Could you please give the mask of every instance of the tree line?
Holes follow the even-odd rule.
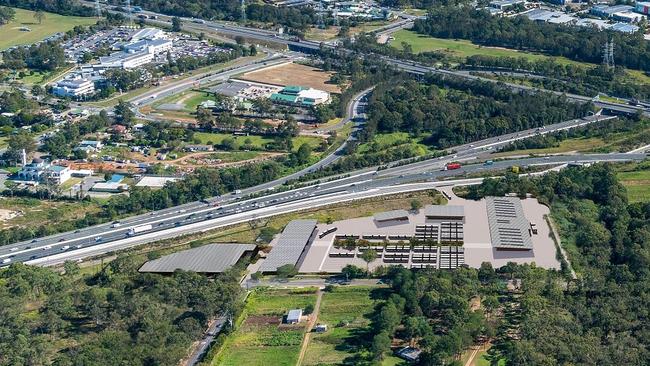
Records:
[[[466,59],[462,67],[467,69],[508,70],[531,72],[535,74],[545,76],[544,78],[525,78],[530,82],[545,89],[584,95],[595,95],[601,92],[611,95],[622,97],[630,97],[642,99],[650,98],[650,84],[636,83],[622,67],[618,66],[613,69],[609,69],[602,65],[590,67],[573,64],[564,64],[552,59],[530,60],[523,57],[496,57],[481,55],[473,55]]]
[[[638,70],[650,70],[650,44],[644,40],[642,33],[629,34],[605,30],[601,31],[592,28],[534,22],[523,16],[509,17],[493,17],[486,11],[461,7],[436,7],[431,9],[426,19],[415,20],[414,30],[418,33],[446,39],[467,39],[479,45],[505,47],[519,50],[540,52],[552,56],[562,56],[574,60],[599,64],[602,60],[602,47],[610,39],[615,43],[615,64]]]

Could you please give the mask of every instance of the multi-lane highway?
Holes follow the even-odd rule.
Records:
[[[519,132],[456,147],[452,153],[444,157],[407,164],[377,171],[367,170],[353,172],[350,176],[302,188],[270,194],[257,198],[242,200],[245,195],[267,190],[267,185],[257,186],[235,195],[227,195],[207,201],[191,203],[114,222],[6,246],[0,248],[0,265],[6,265],[18,261],[44,265],[59,264],[66,260],[79,259],[158,240],[248,221],[257,217],[264,217],[333,203],[348,199],[357,199],[393,193],[406,189],[415,189],[407,183],[430,182],[428,186],[417,186],[417,189],[431,188],[438,184],[449,184],[438,180],[466,174],[504,169],[510,166],[553,165],[575,162],[619,161],[640,160],[645,159],[645,154],[612,154],[553,156],[500,161],[487,165],[481,163],[469,164],[458,170],[442,170],[445,164],[452,161],[474,161],[476,157],[511,141],[527,138],[532,135],[551,132],[583,125],[607,117],[593,116],[587,119],[574,120],[560,123],[545,128]],[[130,228],[143,226],[147,229],[134,235],[129,235]],[[359,107],[363,98],[359,95],[355,104]]]

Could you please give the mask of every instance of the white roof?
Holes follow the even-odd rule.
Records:
[[[326,92],[321,90],[313,89],[309,89],[303,90],[298,93],[299,97],[303,98],[307,98],[316,100],[321,99],[325,99],[329,98],[329,94]]]
[[[141,187],[145,186],[148,187],[162,187],[168,182],[172,182],[180,179],[181,178],[173,177],[166,177],[148,176],[144,176],[136,185],[136,186]]]

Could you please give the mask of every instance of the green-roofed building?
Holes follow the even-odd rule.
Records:
[[[309,89],[304,87],[298,86],[286,86],[286,87],[282,89],[281,94],[292,95],[296,95],[296,96],[302,91],[307,89]]]
[[[296,95],[290,95],[278,93],[275,93],[270,96],[270,100],[274,102],[281,103],[296,104],[297,102],[298,96]]]

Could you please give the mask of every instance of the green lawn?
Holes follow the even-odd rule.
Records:
[[[316,298],[315,289],[299,290],[279,290],[257,289],[249,295],[243,314],[243,318],[238,325],[236,330],[227,337],[219,352],[211,362],[211,365],[220,366],[227,365],[238,366],[245,365],[260,366],[281,365],[292,366],[296,364],[305,329],[304,325],[287,327],[279,324],[283,315],[291,309],[304,308],[308,305],[315,305]]]
[[[391,148],[399,147],[401,149],[413,149],[418,157],[431,152],[427,146],[422,143],[420,138],[412,137],[407,133],[403,132],[395,132],[393,133],[387,133],[375,134],[370,142],[362,144],[358,147],[358,152],[362,154],[370,152],[375,153]]]
[[[216,133],[198,132],[194,134],[194,138],[199,140],[201,144],[219,144],[226,138],[233,138],[239,147],[243,146],[245,141],[249,139],[252,146],[258,149],[264,149],[266,145],[274,140],[269,137],[253,135],[245,136],[235,136],[231,134],[223,133]],[[314,148],[320,145],[322,140],[320,138],[307,136],[298,136],[293,139],[293,149],[297,150],[303,143],[307,143]]]
[[[549,56],[496,47],[483,47],[466,40],[442,39],[421,35],[413,31],[407,30],[401,30],[393,34],[394,39],[391,43],[395,48],[402,49],[402,41],[410,44],[414,53],[434,51],[443,51],[458,57],[464,58],[474,55],[482,55],[498,57],[524,57],[530,60],[537,60],[550,58]],[[582,64],[565,58],[558,57],[553,57],[560,63],[569,63]]]
[[[546,148],[521,150],[516,150],[497,153],[492,154],[491,157],[496,158],[513,156],[522,155],[535,154],[539,155],[563,153],[575,151],[588,151],[594,149],[603,147],[608,144],[600,138],[592,137],[594,138],[577,138],[564,140],[560,142],[558,146]]]
[[[617,173],[617,177],[626,188],[629,202],[650,202],[650,170],[642,170],[640,171],[635,171],[621,172]]]
[[[58,32],[65,32],[73,28],[78,25],[88,25],[97,23],[97,18],[65,16],[51,13],[45,13],[45,17],[40,25],[34,17],[34,12],[21,9],[15,9],[16,15],[14,20],[4,25],[0,26],[0,32],[3,36],[0,39],[0,50],[8,48],[17,45],[34,43]],[[32,31],[21,31],[20,27],[27,27]]]
[[[356,287],[337,287],[331,292],[324,293],[319,314],[318,322],[328,325],[328,331],[321,334],[313,334],[304,357],[303,365],[343,364],[347,359],[347,363],[355,363],[349,360],[363,360],[368,356],[367,345],[369,341],[366,337],[371,322],[370,317],[374,310],[383,300],[385,294],[379,287]],[[391,358],[387,364],[395,364],[395,359]]]

